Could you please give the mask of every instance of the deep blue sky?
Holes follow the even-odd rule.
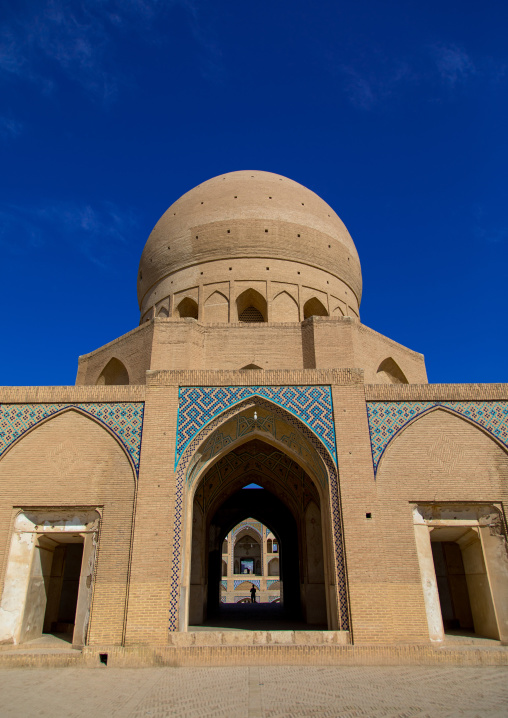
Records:
[[[136,275],[141,250],[156,220],[179,195],[212,176],[239,169],[260,169],[281,173],[309,187],[330,203],[348,227],[360,254],[364,280],[362,322],[426,356],[430,382],[507,382],[507,331],[508,4],[496,0],[288,1],[228,2],[224,0],[3,0],[0,11],[0,249],[2,261],[2,333],[0,385],[74,384],[77,358],[137,326]]]

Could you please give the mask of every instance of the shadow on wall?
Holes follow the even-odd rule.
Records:
[[[328,316],[328,312],[322,303],[315,297],[308,300],[304,305],[304,319],[308,319],[312,316]]]
[[[126,385],[130,384],[128,372],[124,364],[116,358],[112,358],[105,366],[97,380],[96,385]]]
[[[390,357],[382,361],[377,370],[376,377],[379,383],[402,384],[408,384],[408,380],[397,363]]]
[[[250,288],[241,293],[236,300],[237,304],[238,318],[240,322],[267,322],[267,303],[264,297],[254,289]]]
[[[198,319],[198,304],[192,299],[186,296],[179,304],[177,308],[177,313],[180,318],[189,318]]]

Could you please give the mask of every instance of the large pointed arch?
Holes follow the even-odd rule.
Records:
[[[329,450],[320,438],[292,413],[263,397],[254,395],[236,403],[213,418],[189,441],[177,462],[176,471],[176,502],[175,533],[173,544],[170,598],[171,603],[170,618],[170,630],[185,630],[186,620],[183,607],[180,603],[180,596],[186,595],[185,578],[181,573],[181,557],[182,545],[191,545],[190,533],[192,528],[192,500],[200,479],[213,464],[234,448],[256,437],[267,443],[276,446],[302,466],[302,458],[291,444],[291,436],[287,437],[288,441],[284,445],[272,439],[269,433],[256,426],[247,434],[237,437],[235,441],[224,442],[219,446],[215,445],[213,434],[230,419],[239,416],[247,410],[253,414],[256,408],[271,412],[283,418],[296,434],[302,435],[311,446],[318,464],[323,467],[328,481],[321,483],[312,469],[310,473],[317,486],[320,498],[327,508],[327,519],[333,557],[329,557],[334,568],[336,593],[336,608],[342,630],[349,630],[349,615],[339,490],[337,468]],[[213,451],[202,461],[202,451],[207,440],[209,445],[218,449],[217,453]],[[304,468],[309,473],[309,466]]]

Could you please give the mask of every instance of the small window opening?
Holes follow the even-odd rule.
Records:
[[[108,654],[106,653],[100,653],[99,656],[100,663],[106,666],[107,666],[108,662]]]
[[[249,323],[264,322],[264,318],[261,312],[256,308],[252,306],[249,306],[240,313],[239,317],[239,321]]]

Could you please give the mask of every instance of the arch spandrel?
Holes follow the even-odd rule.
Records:
[[[432,411],[439,409],[445,410],[482,430],[504,449],[508,451],[508,401],[492,401],[367,401],[367,412],[371,443],[374,472],[377,475],[381,461],[392,442],[412,424]]]
[[[97,424],[109,434],[121,448],[130,464],[136,478],[139,471],[140,450],[144,408],[144,403],[93,403],[71,404],[39,404],[9,405],[2,406],[0,410],[0,460],[29,435],[57,417],[73,412]]]
[[[215,428],[228,416],[238,412],[232,410],[248,401],[261,403],[266,402],[275,407],[274,414],[278,408],[284,410],[282,416],[289,416],[295,419],[303,434],[312,440],[317,439],[331,456],[332,461],[336,462],[336,449],[331,386],[234,386],[232,387],[181,387],[179,393],[179,406],[177,436],[175,452],[175,465],[177,465],[186,449],[191,444],[196,448],[195,438],[206,426],[211,425]]]
[[[500,446],[495,437],[483,427],[466,417],[446,407],[435,406],[421,414],[395,434],[387,446],[378,465],[378,475],[381,479],[384,472],[402,464],[413,476],[424,475],[428,480],[432,479],[437,480],[443,476],[459,475],[463,478],[475,479],[479,472],[483,472],[486,466],[495,466],[504,475],[508,475],[508,451],[504,445]],[[417,462],[412,460],[412,456],[418,456]]]

